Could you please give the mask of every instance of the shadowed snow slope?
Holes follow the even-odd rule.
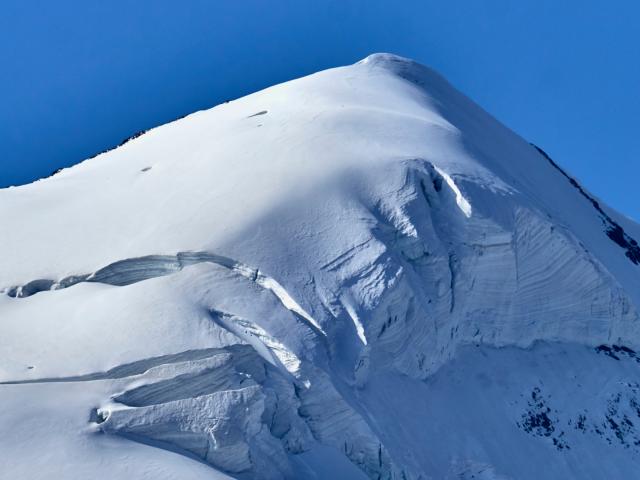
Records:
[[[120,147],[33,184],[0,190],[0,360],[0,457],[2,478],[170,478],[537,479],[632,478],[640,463],[640,318],[640,249],[635,238],[640,228],[599,202],[545,153],[508,130],[430,69],[398,56],[377,53],[354,65],[328,70],[274,87],[154,129]]]

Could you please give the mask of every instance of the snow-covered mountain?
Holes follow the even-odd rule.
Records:
[[[117,148],[34,184],[0,190],[0,479],[302,479],[570,479],[635,478],[640,470],[640,320],[640,227],[601,203],[542,151],[507,129],[430,69],[398,56],[377,53],[354,65],[329,70],[277,86],[154,129]]]

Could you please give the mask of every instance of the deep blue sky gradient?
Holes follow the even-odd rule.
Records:
[[[469,0],[425,1],[185,0],[77,1],[2,0],[0,8],[0,186],[27,183],[63,166],[68,166],[116,144],[133,133],[283,81],[329,67],[352,63],[373,52],[386,51],[410,57],[437,69],[455,85],[521,135],[539,145],[597,195],[627,215],[640,220],[640,205],[637,187],[640,176],[640,35],[638,2]]]

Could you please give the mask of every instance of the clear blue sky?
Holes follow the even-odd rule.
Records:
[[[71,1],[3,0],[0,4],[0,186],[25,183],[48,174],[58,167],[71,165],[122,140],[133,133],[273,84],[333,66],[352,63],[373,52],[386,51],[413,58],[438,70],[456,86],[525,138],[538,144],[597,195],[622,212],[638,220],[640,211],[637,183],[640,178],[640,2],[475,0],[419,1],[189,0]]]

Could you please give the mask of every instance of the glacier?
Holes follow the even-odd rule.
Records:
[[[32,184],[0,190],[2,268],[0,279],[0,478],[309,479],[568,479],[633,478],[640,467],[640,252],[640,226],[597,199],[543,150],[510,131],[428,67],[392,54],[374,54],[353,65],[327,70],[264,90],[150,130],[113,149]]]

